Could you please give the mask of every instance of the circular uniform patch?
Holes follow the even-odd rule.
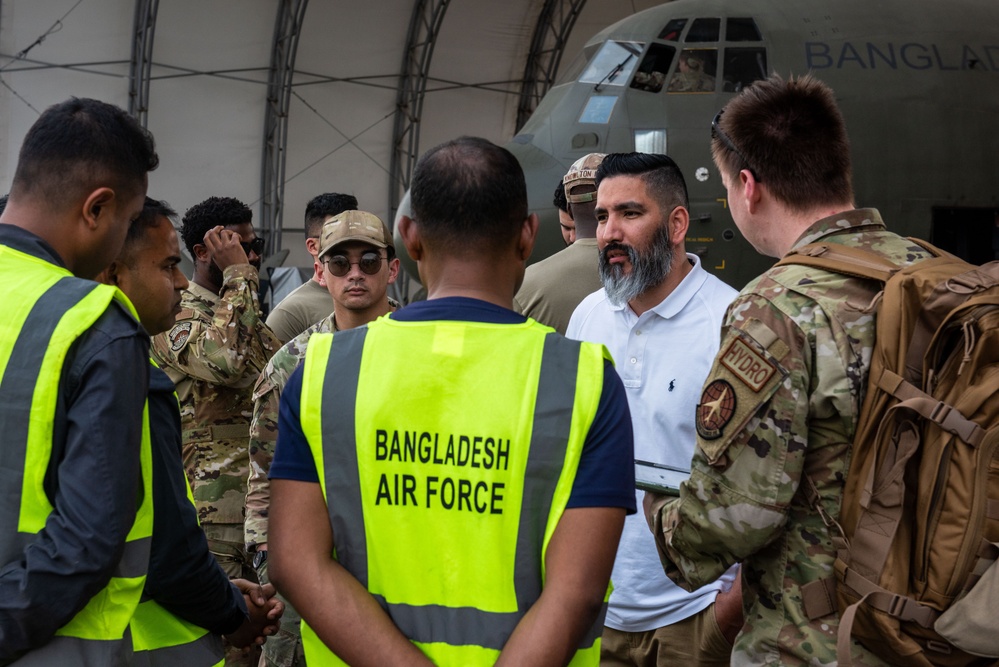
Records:
[[[175,352],[181,350],[190,336],[192,329],[192,322],[185,322],[175,326],[169,333],[169,337],[171,349]]]
[[[724,428],[734,416],[736,408],[736,394],[729,382],[720,379],[715,380],[705,387],[697,407],[696,428],[699,435],[706,440],[713,440],[720,437]]]

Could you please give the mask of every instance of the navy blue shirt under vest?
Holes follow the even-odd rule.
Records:
[[[629,515],[636,513],[632,422],[623,385],[611,362],[605,362],[604,383],[596,415],[585,440],[581,458],[567,508],[594,507],[624,507]],[[302,369],[301,364],[290,377],[281,396],[278,439],[269,477],[319,483],[318,475],[313,456],[299,422],[302,382]],[[400,321],[466,321],[502,324],[520,324],[526,321],[525,317],[511,310],[480,300],[462,297],[450,297],[413,303],[391,314],[392,319]]]

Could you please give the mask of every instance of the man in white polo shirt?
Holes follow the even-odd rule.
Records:
[[[626,389],[634,427],[636,459],[689,469],[695,443],[694,415],[701,388],[719,346],[721,320],[736,291],[705,271],[695,255],[685,253],[684,240],[689,222],[685,181],[674,161],[665,155],[632,153],[607,155],[597,171],[597,239],[602,290],[589,295],[573,312],[566,335],[571,338],[602,343],[609,348]],[[652,535],[642,516],[627,517],[612,576],[615,589],[610,599],[602,641],[601,665],[729,665],[732,640],[741,625],[740,591],[732,590],[734,571],[690,594],[671,582],[663,571]]]

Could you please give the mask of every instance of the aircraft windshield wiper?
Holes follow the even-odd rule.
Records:
[[[614,77],[621,71],[634,55],[633,53],[629,53],[626,58],[609,71],[598,83],[594,85],[594,91],[599,92],[601,85],[606,81],[613,81]]]

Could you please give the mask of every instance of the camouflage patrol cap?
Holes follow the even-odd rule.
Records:
[[[323,225],[318,256],[321,257],[338,245],[350,241],[359,241],[369,243],[379,248],[394,247],[392,235],[383,221],[373,214],[364,211],[350,210],[327,218]]]
[[[606,154],[596,153],[591,153],[575,161],[563,178],[563,183],[568,201],[572,203],[588,203],[596,200],[596,192],[571,195],[571,189],[576,186],[586,184],[595,185],[596,172]]]

